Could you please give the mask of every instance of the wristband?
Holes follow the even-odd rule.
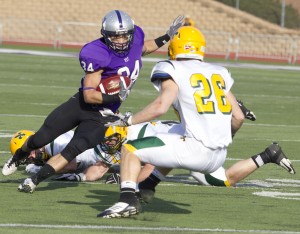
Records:
[[[111,95],[103,94],[102,92],[102,104],[107,104],[120,102],[120,99],[118,94]]]
[[[164,35],[155,39],[154,40],[154,41],[158,47],[159,48],[166,44],[170,39],[170,36],[167,34]]]

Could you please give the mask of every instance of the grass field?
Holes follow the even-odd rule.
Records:
[[[158,186],[153,204],[142,207],[144,212],[132,219],[96,219],[96,214],[114,203],[119,195],[118,185],[106,185],[101,181],[90,183],[63,183],[49,180],[40,184],[34,194],[18,193],[17,186],[27,176],[22,165],[15,174],[8,177],[0,175],[0,234],[17,233],[121,233],[269,233],[300,233],[299,213],[300,197],[300,175],[291,175],[278,166],[269,164],[264,166],[233,188],[208,187],[195,185],[188,177],[188,172],[184,170],[175,170],[171,173],[175,179],[185,178],[191,183],[178,183],[170,179]],[[246,158],[260,152],[273,141],[279,142],[293,163],[296,171],[300,173],[300,126],[299,122],[300,112],[300,72],[281,69],[268,69],[228,67],[236,81],[232,91],[257,115],[257,122],[246,121],[242,128],[236,135],[230,148],[225,167],[232,165],[236,160]],[[9,140],[13,133],[21,129],[37,130],[49,112],[66,100],[77,91],[82,73],[78,60],[74,58],[70,58],[24,55],[0,54],[0,168],[10,156],[9,149]],[[153,63],[145,61],[140,77],[128,100],[124,104],[121,110],[135,112],[151,101],[156,93],[148,79]],[[175,119],[171,111],[161,119]]]

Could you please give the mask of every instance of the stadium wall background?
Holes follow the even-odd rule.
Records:
[[[163,34],[177,15],[184,14],[192,18],[196,25],[205,35],[207,42],[207,56],[222,57],[226,59],[256,59],[282,61],[289,63],[300,63],[300,32],[283,28],[265,21],[246,13],[211,0],[129,0],[125,1],[115,0],[89,0],[85,1],[73,0],[28,0],[24,1],[14,0],[0,0],[0,43],[4,44],[15,43],[49,45],[55,47],[61,47],[80,46],[100,36],[100,24],[103,17],[108,11],[115,9],[123,10],[133,17],[136,24],[142,26],[146,34],[146,39],[155,38]],[[164,46],[159,52],[165,52],[168,47]]]

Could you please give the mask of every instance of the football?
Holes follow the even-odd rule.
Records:
[[[129,77],[117,75],[115,75],[102,79],[97,89],[97,91],[99,91],[105,94],[112,95],[119,93],[120,89],[120,82],[124,82],[123,83],[126,88],[131,84],[131,80]]]

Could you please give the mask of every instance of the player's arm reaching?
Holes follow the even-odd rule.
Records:
[[[226,95],[232,107],[232,119],[231,123],[232,135],[233,137],[235,134],[239,129],[242,125],[244,121],[245,117],[238,104],[235,97],[234,96],[230,90]]]
[[[178,87],[176,83],[171,78],[169,79],[163,80],[161,86],[161,91],[158,97],[141,111],[135,114],[131,119],[131,123],[134,124],[140,123],[152,120],[166,113],[172,104],[175,99],[178,92]]]

